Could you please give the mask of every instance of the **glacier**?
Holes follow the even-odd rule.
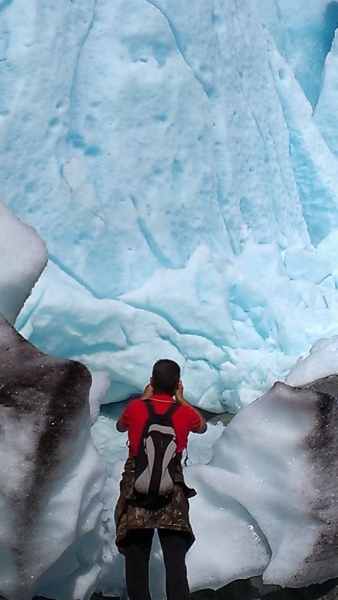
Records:
[[[120,400],[141,388],[148,375],[149,365],[158,356],[168,356],[181,363],[192,400],[211,410],[237,410],[268,390],[277,378],[283,379],[300,355],[305,354],[318,339],[337,333],[337,173],[332,115],[334,106],[335,13],[334,4],[322,0],[310,9],[300,0],[290,9],[288,3],[247,0],[240,7],[232,0],[179,5],[175,2],[115,1],[113,9],[108,1],[23,4],[21,0],[13,0],[1,9],[3,90],[0,100],[1,198],[26,224],[34,227],[48,247],[49,264],[17,322],[17,329],[45,352],[83,361],[90,370],[105,370],[112,384],[105,401]],[[77,313],[74,333],[62,324],[51,334],[60,313],[74,323],[69,310]],[[61,296],[74,298],[60,310]],[[81,316],[83,303],[88,313]]]
[[[31,579],[18,577],[0,576],[0,592],[10,600],[41,594],[66,600],[87,600],[95,590],[123,597],[122,559],[116,554],[112,516],[125,450],[124,440],[113,431],[114,420],[126,399],[144,388],[153,361],[165,356],[180,362],[187,399],[206,411],[236,415],[228,427],[209,425],[204,441],[193,439],[187,475],[199,492],[190,510],[198,539],[188,558],[191,589],[217,588],[239,577],[261,576],[269,584],[300,586],[337,576],[337,565],[329,553],[335,517],[322,514],[318,499],[325,487],[322,463],[313,448],[321,398],[332,421],[333,432],[325,447],[331,448],[335,424],[334,403],[310,387],[304,399],[303,387],[337,372],[338,298],[338,198],[336,112],[337,2],[289,0],[182,0],[98,0],[3,0],[0,4],[0,183],[0,312],[20,336],[46,357],[83,364],[92,375],[82,434],[76,435],[68,456],[76,456],[81,442],[92,459],[78,462],[77,471],[64,457],[63,474],[58,476],[63,497],[58,507],[52,480],[48,483],[35,532],[29,532],[36,547]],[[41,539],[43,516],[50,511],[60,559]],[[164,598],[158,548],[153,555],[153,598]],[[7,557],[14,551],[15,513],[6,525]],[[309,535],[289,551],[298,527],[296,515],[301,515]],[[66,477],[78,477],[84,491],[74,504]],[[328,542],[321,554],[317,541],[321,534]],[[86,524],[84,515],[90,504],[94,515]],[[274,421],[275,404],[281,403],[279,419]],[[6,454],[16,453],[13,435],[13,449],[6,443]],[[289,431],[293,413],[300,421]],[[325,502],[336,502],[335,488]],[[283,490],[286,509],[276,497]],[[277,532],[278,522],[285,527],[284,537]],[[307,560],[313,566],[310,573],[303,567]],[[205,563],[207,548],[212,560]]]

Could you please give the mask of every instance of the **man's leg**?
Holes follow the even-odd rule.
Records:
[[[166,586],[167,600],[188,600],[189,596],[189,590],[185,560],[188,539],[186,532],[164,529],[158,529],[158,533],[163,553],[166,575]]]
[[[126,582],[129,600],[151,600],[149,589],[149,562],[154,529],[144,529],[142,530],[132,530],[128,532],[125,542],[124,550],[126,573]]]

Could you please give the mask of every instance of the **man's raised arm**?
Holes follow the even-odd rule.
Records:
[[[182,405],[185,405],[190,407],[197,413],[200,418],[200,426],[196,433],[200,433],[200,434],[204,433],[207,429],[207,424],[204,417],[198,409],[190,404],[184,397],[183,394],[183,387],[182,382],[180,379],[175,395],[176,400]]]

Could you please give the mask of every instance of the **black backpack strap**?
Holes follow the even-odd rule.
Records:
[[[165,415],[171,417],[176,411],[180,406],[181,405],[177,402],[174,402],[166,412]]]
[[[145,436],[148,429],[149,424],[149,420],[155,416],[155,412],[153,407],[150,402],[146,399],[143,400],[145,406],[148,413],[148,416],[144,424],[141,435],[140,440],[140,444],[138,450],[139,452],[139,449]]]
[[[154,408],[152,404],[148,399],[144,399],[144,401],[148,414],[149,417],[153,417],[155,416],[160,419],[164,417],[171,417],[181,405],[177,402],[174,402],[165,413],[157,413]]]
[[[144,403],[148,412],[148,416],[152,417],[156,414],[154,408],[151,403],[148,399],[143,399]]]

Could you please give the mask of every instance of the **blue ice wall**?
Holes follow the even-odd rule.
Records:
[[[321,0],[309,8],[305,0],[267,2],[224,0],[155,0],[87,0],[70,2],[13,0],[1,4],[0,117],[0,195],[25,223],[34,226],[48,246],[51,267],[42,279],[16,325],[46,352],[82,359],[89,368],[107,370],[114,389],[109,398],[116,399],[141,387],[153,358],[164,353],[178,359],[186,373],[192,399],[213,407],[241,405],[284,376],[296,359],[321,337],[333,334],[336,328],[336,232],[338,224],[338,181],[335,151],[336,136],[329,126],[336,95],[327,67],[333,56],[337,3]],[[73,293],[73,306],[65,299]]]

